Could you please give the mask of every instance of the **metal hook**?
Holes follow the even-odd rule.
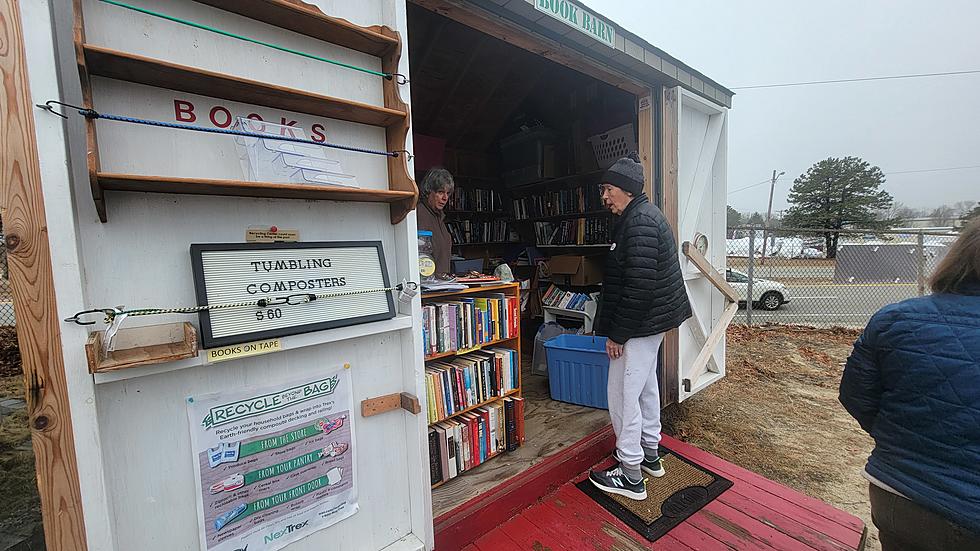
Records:
[[[404,75],[399,73],[395,73],[391,75],[394,77],[396,83],[400,85],[404,85],[408,83],[409,83],[409,79]]]
[[[406,160],[410,162],[414,157],[414,155],[410,152],[406,150],[397,150],[393,152],[397,158],[397,155],[398,157],[400,153],[404,153],[406,157]]]
[[[55,110],[52,104],[56,104],[60,106],[77,110],[79,114],[87,118],[99,118],[99,114],[95,110],[70,104],[54,100],[49,100],[42,104],[36,104],[37,107],[68,120],[68,116],[61,112]]]

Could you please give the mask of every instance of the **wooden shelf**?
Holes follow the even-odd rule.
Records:
[[[596,211],[592,211],[580,213],[573,213],[542,217],[536,217],[517,219],[517,222],[525,223],[551,221],[592,217],[611,215],[611,212],[607,210],[598,210]]]
[[[455,413],[447,417],[438,420],[433,423],[429,423],[429,427],[437,423],[446,421],[473,411],[481,407],[491,404],[504,398],[520,394],[521,390],[519,387],[506,392],[502,396],[497,396],[463,410]]]
[[[483,343],[473,348],[457,351],[441,353],[424,357],[425,361],[430,361],[450,357],[464,355],[468,353],[479,351],[486,347],[493,346],[517,339],[518,337],[514,336]]]
[[[461,247],[487,246],[500,245],[518,245],[522,242],[514,241],[501,241],[499,242],[481,242],[467,243],[455,244],[452,246]]]
[[[472,287],[465,290],[430,293],[423,293],[422,298],[424,300],[460,295],[473,294],[494,291],[505,291],[507,290],[518,291],[518,283],[502,283],[498,285],[491,285],[476,287]]]
[[[248,181],[136,175],[99,172],[97,176],[102,190],[205,195],[301,199],[395,203],[414,198],[413,192],[403,191],[350,188],[335,186],[285,183],[249,182]]]
[[[387,127],[403,122],[407,116],[406,112],[270,84],[106,48],[85,43],[83,50],[89,74],[163,88],[245,103],[298,112],[335,119],[376,126]]]
[[[187,322],[120,329],[115,338],[115,349],[103,357],[102,349],[105,331],[98,331],[89,335],[85,348],[89,370],[91,374],[109,372],[150,365],[173,362],[198,356],[198,339],[194,326]]]
[[[535,245],[535,247],[540,248],[604,248],[608,248],[613,244],[591,244],[589,245]]]
[[[526,196],[539,194],[541,192],[531,192],[529,191],[543,186],[574,183],[577,185],[577,180],[600,176],[605,173],[605,170],[597,170],[588,172],[543,180],[529,184],[519,186],[510,190],[512,194],[518,195],[522,197]]]
[[[446,216],[462,216],[471,215],[494,216],[501,218],[512,219],[514,218],[510,213],[503,211],[487,211],[465,210],[447,210],[445,211]]]
[[[315,6],[296,0],[197,0],[195,1],[317,39],[380,57],[392,52],[399,47],[399,40],[382,34],[380,27],[363,28],[342,19],[326,15]]]

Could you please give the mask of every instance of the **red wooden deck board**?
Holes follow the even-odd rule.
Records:
[[[748,499],[768,510],[791,519],[811,529],[816,533],[825,535],[843,544],[850,549],[858,548],[862,534],[853,530],[848,526],[844,526],[815,513],[794,503],[776,498],[772,494],[753,485],[740,481],[718,498],[727,503],[743,498]]]
[[[737,484],[717,498],[719,501],[737,510],[742,511],[763,523],[805,544],[814,549],[820,549],[844,551],[856,549],[860,542],[860,536],[849,530],[834,526],[830,526],[830,531],[821,532],[805,523],[810,522],[814,515],[809,515],[806,521],[799,517],[795,519],[743,495],[739,492],[741,484]],[[832,538],[834,533],[857,536],[849,542],[842,542]]]
[[[573,485],[587,475],[587,471],[563,483],[556,480],[550,485],[535,479],[536,484],[557,489],[504,523],[499,522],[486,533],[478,532],[470,538],[479,538],[465,547],[465,551],[507,551],[530,549],[545,551],[576,550],[601,550],[710,551],[729,549],[765,551],[839,551],[858,550],[863,540],[864,526],[860,519],[679,441],[664,436],[665,446],[733,481],[734,486],[655,542],[648,542]],[[604,449],[592,451],[591,456],[601,459],[599,466],[611,462]],[[595,446],[612,447],[607,438],[591,440]],[[455,551],[460,545],[437,545],[437,551]],[[470,522],[457,522],[453,529],[464,533]],[[590,454],[579,448],[576,455],[583,459]],[[479,517],[485,511],[473,511]],[[480,525],[488,524],[485,517]]]
[[[470,547],[473,547],[474,551],[524,551],[524,548],[519,545],[504,531],[498,528],[485,534],[476,540]]]
[[[624,523],[597,505],[594,501],[571,484],[567,484],[544,502],[554,509],[565,523],[574,523],[596,543],[598,549],[621,549],[625,542],[640,544],[644,548],[660,550],[697,551],[698,547],[694,547],[672,534],[665,535],[651,545]],[[719,542],[712,540],[713,546],[702,548],[714,550],[719,549]],[[532,509],[528,514],[534,514]]]
[[[662,440],[666,447],[730,479],[736,479],[743,483],[752,485],[769,493],[783,501],[795,504],[836,523],[861,534],[865,527],[859,518],[837,509],[824,502],[791,489],[701,450],[689,444],[676,440],[665,435]]]

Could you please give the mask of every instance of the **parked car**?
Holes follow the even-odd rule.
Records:
[[[780,282],[758,278],[753,278],[753,307],[772,311],[789,302],[789,295],[785,286]],[[727,269],[726,274],[726,280],[735,290],[740,298],[740,305],[745,305],[748,295],[748,285],[749,279],[748,275],[737,270]]]

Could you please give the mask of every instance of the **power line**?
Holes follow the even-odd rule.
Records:
[[[828,84],[888,80],[918,78],[944,76],[950,76],[972,74],[980,74],[980,70],[965,70],[961,71],[953,71],[932,73],[912,74],[844,79],[813,81],[758,85],[731,87],[730,90],[741,90],[771,88],[789,87]]]
[[[969,165],[967,166],[919,169],[883,172],[886,176],[899,174],[920,173],[940,172],[947,171],[973,169],[980,169],[980,165]],[[766,184],[771,182],[770,178],[754,184],[735,189],[728,192],[729,195]]]
[[[953,167],[941,168],[936,168],[912,170],[898,171],[884,172],[885,175],[903,174],[912,173],[919,173],[934,172],[958,170],[973,169],[980,168],[980,165],[972,165],[968,166]]]

